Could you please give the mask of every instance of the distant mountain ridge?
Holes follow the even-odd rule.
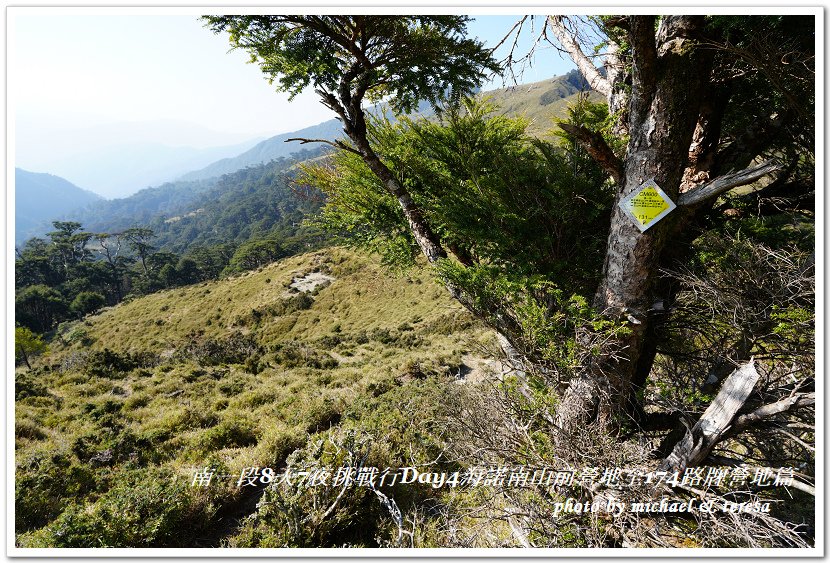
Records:
[[[64,122],[55,115],[55,124],[51,126],[41,117],[25,116],[16,122],[15,139],[15,166],[25,169],[51,173],[108,198],[126,197],[146,187],[159,185],[195,169],[202,168],[219,159],[239,155],[267,137],[262,135],[241,138],[242,134],[226,134],[185,122],[158,120],[97,124],[92,120],[87,124],[75,116]]]
[[[286,143],[287,139],[296,137],[334,140],[342,135],[342,126],[338,120],[332,119],[322,123],[296,131],[278,135],[260,142],[250,149],[234,157],[222,159],[212,163],[205,167],[188,173],[177,178],[178,181],[188,181],[203,180],[220,176],[251,166],[257,166],[282,157],[288,157],[302,149],[299,142]]]
[[[188,216],[198,208],[213,208],[205,198],[219,200],[229,208],[244,200],[264,202],[269,199],[264,195],[252,193],[268,187],[264,185],[248,186],[253,191],[246,194],[234,191],[232,182],[244,183],[245,174],[239,175],[235,173],[273,163],[283,168],[290,163],[277,163],[280,159],[295,160],[305,151],[309,154],[320,154],[321,145],[301,145],[297,142],[285,143],[286,139],[297,137],[333,140],[343,136],[341,123],[334,118],[320,124],[269,138],[235,157],[218,160],[204,168],[193,171],[158,187],[144,189],[127,198],[99,202],[72,213],[73,219],[81,222],[87,229],[114,232],[133,226],[153,226],[162,237],[171,241],[170,247],[179,252],[184,250],[183,239],[202,244],[209,239],[215,244],[215,236],[201,231],[208,229],[219,211]],[[542,81],[489,91],[479,94],[488,97],[499,107],[501,113],[513,116],[522,115],[530,121],[529,133],[547,138],[555,126],[555,119],[565,117],[568,104],[583,91],[589,91],[592,99],[599,101],[600,96],[590,90],[581,75],[575,70],[567,74]],[[423,104],[418,108],[421,115],[429,115],[429,105]],[[169,223],[165,222],[173,216],[185,217],[180,221]],[[245,235],[236,233],[235,237],[238,244]],[[224,197],[215,188],[229,192]],[[258,213],[253,213],[258,217],[253,222],[262,220]],[[180,234],[184,230],[190,231],[187,236]],[[248,170],[256,175],[262,171]],[[253,209],[247,202],[246,207]]]
[[[95,202],[104,200],[101,196],[91,191],[83,189],[60,177],[46,173],[39,173],[15,168],[15,242],[20,243],[31,237],[42,233],[49,221],[61,219],[74,210]]]
[[[177,180],[186,181],[202,180],[234,172],[246,167],[260,165],[281,157],[289,157],[302,148],[298,142],[285,142],[291,138],[323,139],[330,141],[343,137],[342,124],[335,118],[322,123],[296,131],[278,135],[260,142],[250,149],[234,157],[221,159],[205,167],[180,176]],[[549,118],[560,113],[563,107],[560,101],[582,91],[590,91],[590,87],[576,68],[567,74],[538,82],[484,92],[482,95],[493,97],[502,107],[503,113],[518,114],[526,110],[534,116],[540,115]],[[422,102],[416,111],[423,115],[429,115],[432,111],[428,104]],[[530,97],[523,95],[526,90],[538,92]],[[380,106],[376,106],[369,111],[375,110]]]

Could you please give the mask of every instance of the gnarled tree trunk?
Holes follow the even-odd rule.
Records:
[[[627,114],[630,137],[615,201],[618,203],[648,180],[654,180],[670,198],[676,201],[687,164],[690,145],[697,121],[701,95],[711,69],[711,54],[695,47],[694,37],[703,26],[703,16],[669,16],[662,18],[655,34],[655,16],[631,16],[627,22],[633,54],[632,85]],[[616,204],[612,215],[601,283],[594,300],[594,307],[605,316],[625,323],[629,331],[600,343],[599,354],[592,355],[578,377],[571,381],[559,410],[560,423],[565,432],[596,417],[608,423],[620,422],[644,342],[652,302],[651,287],[666,239],[667,229],[672,220],[671,216],[644,232],[640,231],[628,215]],[[587,342],[593,341],[587,334],[582,337]]]

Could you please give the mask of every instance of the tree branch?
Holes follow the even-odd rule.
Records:
[[[592,88],[607,98],[611,92],[611,85],[599,72],[595,65],[582,50],[572,33],[565,27],[563,16],[549,16],[547,21],[552,31],[562,46],[568,53],[585,79]]]
[[[711,181],[681,195],[678,200],[678,206],[693,206],[717,196],[733,188],[749,184],[771,173],[782,169],[781,164],[773,161],[767,161],[759,165],[729,174],[720,176]]]
[[[688,467],[694,467],[704,460],[718,442],[722,441],[727,430],[732,426],[733,420],[748,398],[760,376],[754,365],[754,360],[735,370],[725,381],[715,398],[694,426],[686,431],[683,438],[678,442],[667,458],[663,460],[660,470],[683,471]]]
[[[798,393],[774,403],[764,405],[749,413],[737,417],[729,429],[728,436],[736,435],[750,426],[770,417],[803,407],[815,404],[815,393]]]
[[[693,467],[705,460],[716,445],[726,439],[733,437],[751,426],[771,417],[803,407],[815,404],[815,393],[794,393],[785,399],[762,406],[749,413],[737,416],[738,411],[744,406],[760,376],[754,366],[754,360],[735,370],[725,381],[718,394],[694,426],[686,431],[684,436],[661,464],[661,470],[682,471],[689,467]]]
[[[284,142],[300,141],[300,144],[315,143],[322,143],[330,145],[336,148],[348,151],[353,153],[359,156],[362,156],[360,152],[353,148],[340,141],[332,141],[324,139],[317,139],[295,138],[288,138]]]
[[[600,134],[592,131],[582,126],[577,126],[567,123],[559,123],[559,127],[567,133],[573,136],[579,145],[583,147],[588,153],[614,180],[617,185],[622,185],[623,181],[624,169],[623,163],[614,153]]]

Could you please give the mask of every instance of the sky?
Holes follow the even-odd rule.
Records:
[[[313,125],[334,117],[311,90],[300,94],[289,103],[287,94],[277,92],[243,51],[231,51],[226,34],[216,35],[202,25],[196,10],[129,9],[8,8],[9,44],[8,99],[14,119],[14,165],[31,170],[61,175],[81,186],[111,196],[105,192],[106,176],[95,176],[94,168],[106,157],[108,168],[121,166],[117,155],[141,154],[144,161],[153,160],[151,147],[175,147],[193,149],[187,156],[196,162],[217,160],[205,149],[230,146],[227,157],[240,153],[257,140]],[[552,49],[543,50],[519,77],[522,84],[568,72],[574,65]],[[469,34],[495,46],[520,17],[516,15],[479,16],[469,24]],[[528,25],[517,51],[527,52],[535,36]],[[498,77],[484,86],[484,90],[508,85]],[[144,187],[152,176],[135,176],[137,186]],[[496,55],[505,56],[509,47],[507,43]],[[130,170],[140,166],[131,160]]]
[[[255,64],[247,64],[247,55],[241,51],[229,51],[228,38],[205,29],[195,15],[49,15],[42,14],[13,15],[13,75],[9,83],[18,120],[50,122],[54,125],[98,125],[117,122],[188,122],[225,135],[232,144],[253,137],[290,131],[331,118],[330,112],[319,103],[313,92],[304,92],[288,104],[287,97],[268,84]],[[483,16],[470,25],[470,32],[493,45],[510,29],[517,18],[509,16]],[[526,83],[566,72],[572,66],[553,51],[548,51],[523,75]],[[183,144],[210,146],[220,139],[204,131],[181,134]]]

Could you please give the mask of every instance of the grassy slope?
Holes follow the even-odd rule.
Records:
[[[321,545],[341,541],[330,535],[287,538],[272,531],[276,516],[235,528],[233,513],[247,500],[226,481],[208,489],[188,487],[194,467],[210,465],[231,476],[247,466],[281,467],[292,450],[300,453],[341,431],[368,433],[376,442],[372,455],[377,466],[400,466],[434,459],[434,437],[427,425],[433,408],[452,394],[452,374],[493,345],[491,333],[478,325],[423,271],[395,277],[369,257],[339,248],[291,258],[234,278],[161,292],[107,310],[63,330],[66,346],[57,345],[35,372],[17,374],[16,426],[17,542],[32,547],[112,545],[130,546],[229,545]],[[542,106],[540,96],[562,86],[554,79],[489,93],[504,113],[528,117],[533,135],[548,136],[574,95]],[[285,306],[287,288],[293,277],[317,270],[333,275],[337,280],[317,293],[309,308]],[[242,357],[207,357],[198,351],[248,339],[259,350]],[[352,530],[351,541],[362,536],[360,530]],[[351,509],[344,507],[343,518],[352,518]]]
[[[486,97],[500,108],[501,113],[511,116],[523,116],[530,121],[528,133],[539,138],[550,139],[555,128],[556,119],[565,119],[568,105],[574,103],[580,94],[570,94],[547,104],[542,104],[542,98],[546,93],[555,92],[559,95],[567,94],[567,89],[562,85],[563,77],[556,77],[547,80],[500,89],[485,93]],[[593,102],[603,101],[602,95],[591,91],[588,98]]]
[[[236,476],[244,466],[280,466],[290,452],[309,443],[315,434],[348,419],[354,428],[377,426],[386,419],[370,421],[379,407],[365,405],[382,391],[397,388],[403,397],[425,396],[460,367],[462,355],[491,344],[490,332],[477,325],[422,271],[395,278],[371,258],[336,248],[288,259],[235,278],[166,291],[116,306],[64,332],[74,343],[56,350],[40,364],[52,364],[52,370],[18,375],[16,411],[17,523],[20,546],[152,545],[163,546],[216,542],[223,512],[240,501],[238,488],[223,486],[205,490],[187,486],[195,466],[211,465]],[[318,292],[309,308],[275,315],[268,306],[281,303],[292,277],[315,270],[328,272],[337,279]],[[184,352],[189,344],[237,338],[245,334],[262,347],[262,352],[242,360],[219,361]],[[127,358],[149,351],[153,357],[142,366],[95,361],[89,353],[107,348]],[[158,510],[158,495],[177,499],[171,513]],[[145,527],[124,519],[129,512],[147,523]],[[130,495],[120,489],[127,480]]]
[[[337,280],[319,294],[311,308],[263,324],[257,331],[257,337],[264,341],[271,341],[278,338],[313,339],[329,334],[336,323],[345,332],[361,329],[394,328],[405,321],[420,316],[427,319],[452,311],[460,311],[461,307],[449,298],[444,290],[421,272],[408,276],[395,277],[370,258],[341,249],[329,249],[321,252],[289,258],[257,271],[249,272],[227,280],[215,281],[153,294],[108,310],[94,318],[87,334],[95,340],[93,348],[107,347],[123,350],[155,350],[195,330],[204,330],[206,336],[219,336],[230,331],[235,321],[256,309],[281,301],[293,276],[319,269],[329,271]],[[211,325],[205,326],[206,319],[211,319]]]

